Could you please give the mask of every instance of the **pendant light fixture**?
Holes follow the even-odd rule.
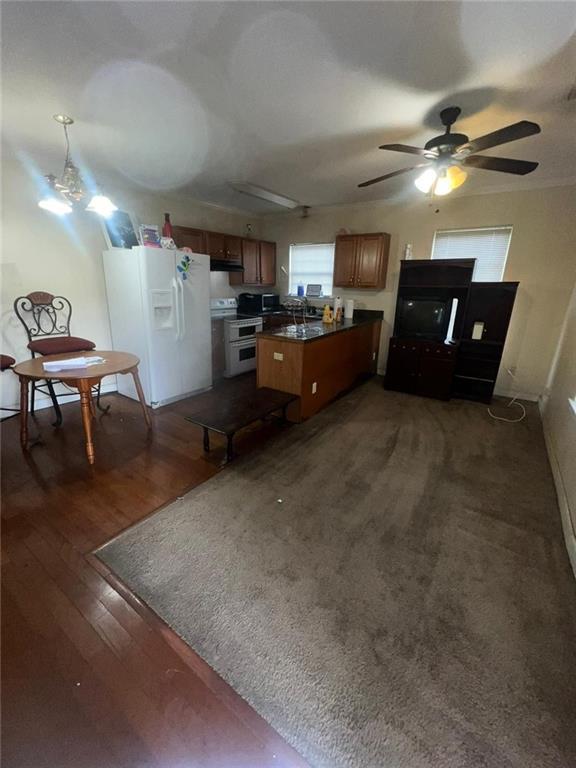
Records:
[[[441,166],[427,169],[414,181],[415,185],[420,191],[437,196],[443,196],[448,194],[453,190],[461,186],[466,180],[468,175],[466,171],[456,164],[451,164],[446,167]]]
[[[60,179],[52,174],[46,175],[48,190],[47,194],[37,204],[42,208],[58,215],[65,215],[72,212],[74,206],[82,202],[88,195],[81,173],[70,157],[70,145],[68,133],[68,127],[74,123],[73,119],[67,115],[61,114],[55,114],[53,119],[63,126],[66,144],[66,154],[63,171]],[[95,193],[85,209],[107,218],[119,208],[108,198],[100,193]]]

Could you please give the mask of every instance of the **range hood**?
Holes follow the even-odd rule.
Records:
[[[231,262],[223,259],[210,258],[210,271],[229,272],[244,272],[244,267],[240,264]]]

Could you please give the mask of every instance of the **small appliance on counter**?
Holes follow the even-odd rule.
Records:
[[[238,313],[242,315],[251,314],[259,315],[280,310],[280,298],[279,294],[263,293],[240,293],[238,299]]]

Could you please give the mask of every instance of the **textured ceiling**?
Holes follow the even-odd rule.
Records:
[[[567,181],[576,177],[576,100],[567,98],[576,81],[576,3],[393,2],[217,3],[2,2],[4,137],[10,149],[45,173],[57,167],[63,152],[61,129],[50,117],[56,112],[70,113],[77,121],[71,132],[74,153],[100,179],[126,179],[150,190],[177,190],[205,201],[252,210],[280,210],[231,190],[228,181],[250,181],[312,206],[379,199],[402,201],[418,195],[409,175],[362,190],[356,188],[359,181],[413,164],[412,157],[378,150],[382,142],[402,142],[420,145],[441,130],[436,113],[442,106],[455,103],[464,110],[456,129],[473,137],[521,119],[535,120],[543,133],[486,153],[540,161],[538,170],[524,179],[475,169],[463,190],[484,191]]]

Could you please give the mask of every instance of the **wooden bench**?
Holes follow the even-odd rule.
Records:
[[[254,422],[269,416],[277,411],[282,411],[282,420],[286,422],[286,409],[289,404],[299,398],[295,395],[264,387],[248,391],[239,390],[237,394],[233,393],[223,397],[218,388],[194,397],[193,412],[185,418],[192,423],[202,427],[204,432],[204,449],[207,453],[210,449],[209,432],[212,431],[226,436],[227,442],[225,463],[231,462],[235,455],[233,447],[233,439],[236,432]]]

